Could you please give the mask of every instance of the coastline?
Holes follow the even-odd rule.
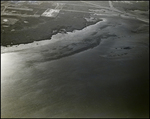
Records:
[[[121,16],[108,13],[107,14],[93,17],[102,21],[100,21],[86,26],[85,22],[74,23],[73,21],[68,24],[68,28],[75,29],[74,31],[67,31],[60,29],[64,32],[54,32],[57,33],[50,38],[50,37],[43,38],[42,41],[36,41],[26,44],[21,44],[30,39],[25,38],[17,45],[12,44],[12,46],[8,47],[1,46],[1,117],[4,118],[69,118],[142,118],[148,118],[149,114],[149,23],[143,22],[131,17],[125,18]],[[41,28],[42,33],[46,34],[50,31],[42,31],[45,28]],[[83,25],[83,29],[78,29],[80,27]],[[63,24],[63,22],[67,22],[67,20],[60,22]],[[65,20],[67,17],[68,13],[64,19]]]

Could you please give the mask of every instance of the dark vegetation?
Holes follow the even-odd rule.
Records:
[[[87,26],[96,23],[94,22],[85,22],[87,21],[83,18],[85,17],[89,17],[89,14],[78,13],[72,12],[60,12],[58,16],[55,18],[51,18],[43,17],[37,18],[15,17],[20,20],[16,23],[16,24],[6,28],[3,28],[1,25],[1,44],[2,46],[13,45],[21,44],[30,43],[34,41],[38,41],[46,39],[50,39],[52,35],[53,35],[61,31],[61,29],[65,29],[65,30],[70,32],[74,30],[80,30]],[[24,21],[28,21],[28,23],[24,23]],[[11,31],[11,29],[15,29],[15,31]],[[54,33],[53,31],[55,30],[56,32]],[[2,31],[3,30],[5,31]]]

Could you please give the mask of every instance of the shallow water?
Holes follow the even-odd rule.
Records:
[[[2,69],[2,97],[2,117],[146,117],[148,113],[147,112],[147,101],[148,97],[147,90],[147,84],[146,83],[148,78],[145,69],[146,65],[142,65],[140,61],[134,62],[123,61],[117,62],[114,60],[110,60],[102,58],[98,56],[98,51],[92,50],[88,52],[84,52],[71,56],[57,60],[49,62],[40,63],[29,66],[21,61],[22,57],[18,56],[16,61],[16,59],[12,60],[14,56],[14,54],[6,61],[11,63],[9,64],[10,68],[5,70],[6,66],[7,65],[3,64]],[[5,53],[2,57],[2,63],[4,58],[8,58]],[[14,62],[16,65],[11,66]],[[137,65],[139,62],[141,65]],[[9,75],[4,75],[9,73]]]
[[[19,51],[1,54],[1,61],[2,65],[1,68],[2,72],[1,83],[1,111],[2,117],[12,118],[15,117],[37,117],[41,118],[48,117],[109,117],[148,117],[149,86],[148,85],[149,80],[148,75],[148,53],[146,48],[142,47],[140,43],[144,41],[144,39],[140,40],[140,38],[147,37],[140,34],[127,40],[130,29],[136,27],[136,23],[132,28],[127,22],[118,22],[124,24],[121,26],[112,26],[117,23],[111,20],[107,22],[111,25],[105,29],[112,34],[116,34],[118,38],[116,36],[107,38],[103,37],[103,38],[98,46],[78,53],[73,55],[50,61],[47,58],[51,57],[50,51],[43,55],[41,51],[49,48],[52,45],[48,44],[40,45],[34,48],[29,48]],[[109,57],[109,53],[112,51],[118,53],[114,48],[124,46],[137,47],[130,50],[124,50],[119,52],[127,52],[128,56],[118,57]],[[139,54],[143,57],[138,59]],[[111,30],[116,28],[116,30]],[[61,45],[66,45],[65,43]]]

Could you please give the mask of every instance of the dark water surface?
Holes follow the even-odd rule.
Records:
[[[109,59],[103,58],[99,56],[100,49],[99,47],[92,50],[79,53],[75,55],[49,62],[42,63],[31,66],[23,65],[24,66],[19,65],[19,64],[13,67],[18,74],[16,75],[12,75],[12,77],[7,79],[11,83],[3,83],[6,81],[2,81],[2,117],[147,117],[148,115],[148,66],[145,62],[145,58],[138,60],[124,60],[116,61],[116,59]],[[18,63],[22,62],[20,57]]]
[[[94,47],[76,54],[65,57],[61,57],[61,59],[51,60],[46,60],[51,56],[52,46],[59,47],[55,54],[59,53],[61,50],[60,46],[70,46],[69,39],[74,40],[75,44],[75,50],[79,48],[78,43],[84,43],[83,39],[89,38],[89,32],[92,28],[94,32],[95,27],[100,29],[96,31],[101,32],[102,30],[99,23],[90,29],[86,28],[85,30],[77,31],[74,34],[66,35],[64,39],[62,38],[64,42],[57,42],[53,44],[49,43],[44,45],[40,45],[34,48],[30,47],[20,51],[16,49],[16,52],[12,52],[14,48],[9,52],[1,54],[2,63],[1,70],[2,75],[1,78],[1,117],[8,117],[12,118],[17,117],[40,117],[38,118],[51,117],[104,117],[118,117],[122,118],[127,117],[141,117],[141,118],[150,116],[149,115],[149,57],[148,44],[149,40],[148,32],[141,32],[145,27],[139,28],[139,23],[141,25],[145,23],[137,21],[134,25],[134,20],[125,20],[119,19],[117,21],[110,18],[106,23],[110,25],[104,29],[104,30],[111,34],[115,34],[115,36],[106,37],[97,35],[100,39],[100,43]],[[78,37],[79,42],[75,41]],[[132,32],[132,30],[136,30],[136,32]],[[22,45],[17,47],[24,47]],[[84,38],[82,38],[84,34]]]

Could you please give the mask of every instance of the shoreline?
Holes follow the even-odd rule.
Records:
[[[132,18],[125,18],[121,16],[112,16],[115,15],[107,12],[107,16],[103,15],[98,16],[93,14],[89,17],[84,16],[88,20],[102,20],[81,29],[78,29],[71,32],[66,31],[62,28],[62,32],[52,36],[51,39],[47,39],[26,44],[14,45],[10,47],[5,47],[1,46],[1,109],[1,118],[18,118],[22,117],[27,118],[75,118],[121,118],[147,118],[149,115],[149,24]],[[83,14],[79,14],[78,18],[73,17],[78,14],[69,13],[64,12],[68,15],[61,17],[65,17],[66,21],[62,21],[61,24],[66,24],[68,29],[70,28],[75,29],[81,27],[81,25],[86,25],[83,20]],[[41,28],[42,33],[48,34],[50,31],[42,31],[46,28],[47,29],[55,27],[55,23],[52,27],[47,25]],[[68,19],[73,19],[75,19],[68,24],[67,25]],[[57,28],[62,26],[58,24]],[[67,17],[71,14],[70,18]]]
[[[127,30],[125,32],[120,30],[119,29],[125,27],[123,28],[128,29],[129,26],[132,27],[128,24],[120,24],[120,22],[122,21],[122,18],[120,18],[121,21],[118,21],[118,23],[115,21],[113,21],[114,18],[107,17],[105,18],[100,18],[104,20],[102,20],[92,25],[86,27],[81,30],[74,30],[73,32],[59,33],[55,34],[57,35],[53,35],[51,39],[47,40],[37,41],[32,42],[34,43],[22,44],[18,45],[14,45],[10,47],[7,47],[1,46],[1,54],[7,53],[10,52],[18,52],[28,53],[32,52],[32,53],[36,54],[37,52],[42,53],[44,59],[49,60],[54,60],[59,59],[63,57],[69,56],[95,47],[101,44],[101,39],[104,39],[104,41],[110,38],[113,39],[124,39],[126,32],[129,33],[132,35],[130,36],[127,37],[131,39],[133,33],[134,35],[141,32],[142,34],[142,30],[147,31],[147,26],[139,25],[136,29],[135,25],[131,26],[135,29],[134,31],[131,27],[131,31]],[[115,57],[116,55],[110,54],[110,56],[101,56],[111,58]],[[124,22],[128,22],[132,20],[130,19],[124,19]],[[123,56],[127,54],[125,51],[123,54],[118,55],[119,56]],[[119,30],[114,31],[113,28],[113,27],[118,29]],[[143,24],[143,22],[139,22],[137,19],[137,23]],[[132,47],[130,47],[128,45],[122,47],[128,47],[132,49]],[[47,55],[48,53],[49,55],[49,56]]]
[[[90,27],[94,27],[96,24],[100,24],[101,22],[105,22],[105,19],[101,20],[98,22],[92,25],[87,26],[80,30],[74,30],[71,32],[67,31],[69,32],[63,33],[57,33],[54,35],[52,35],[51,39],[45,39],[44,41],[44,39],[40,41],[35,41],[31,43],[24,44],[14,45],[9,47],[3,46],[1,46],[1,53],[4,54],[2,53],[12,52],[16,52],[22,50],[24,50],[30,48],[38,47],[48,44],[56,42],[60,40],[64,37],[66,37],[73,34],[79,33],[86,30],[86,29],[90,29]],[[95,33],[93,32],[94,33],[89,33],[91,34]]]
[[[95,20],[97,21],[90,22],[86,21],[86,17],[91,17],[90,15],[86,14],[85,14],[85,18],[80,18],[75,17],[65,20],[68,14],[71,16],[68,17],[72,17],[73,15],[77,16],[76,15],[75,13],[71,15],[70,14],[71,13],[66,13],[65,15],[61,13],[59,16],[54,19],[52,18],[41,18],[37,21],[35,22],[38,22],[38,25],[32,26],[28,28],[28,26],[25,26],[25,28],[21,28],[21,30],[19,30],[11,32],[11,31],[4,33],[1,34],[1,46],[5,46],[9,45],[11,46],[15,45],[31,43],[35,41],[41,41],[44,39],[49,39],[54,35],[61,32],[62,29],[65,29],[67,33],[68,32],[72,32],[75,30],[80,30],[86,27],[94,24],[102,20],[100,19]],[[33,22],[34,18],[29,18],[31,22],[30,24]],[[19,28],[19,22],[16,26],[16,27],[18,26]],[[22,20],[25,21],[29,21],[26,19]],[[54,30],[56,31],[55,33],[53,32]],[[15,25],[14,26],[15,28]]]

